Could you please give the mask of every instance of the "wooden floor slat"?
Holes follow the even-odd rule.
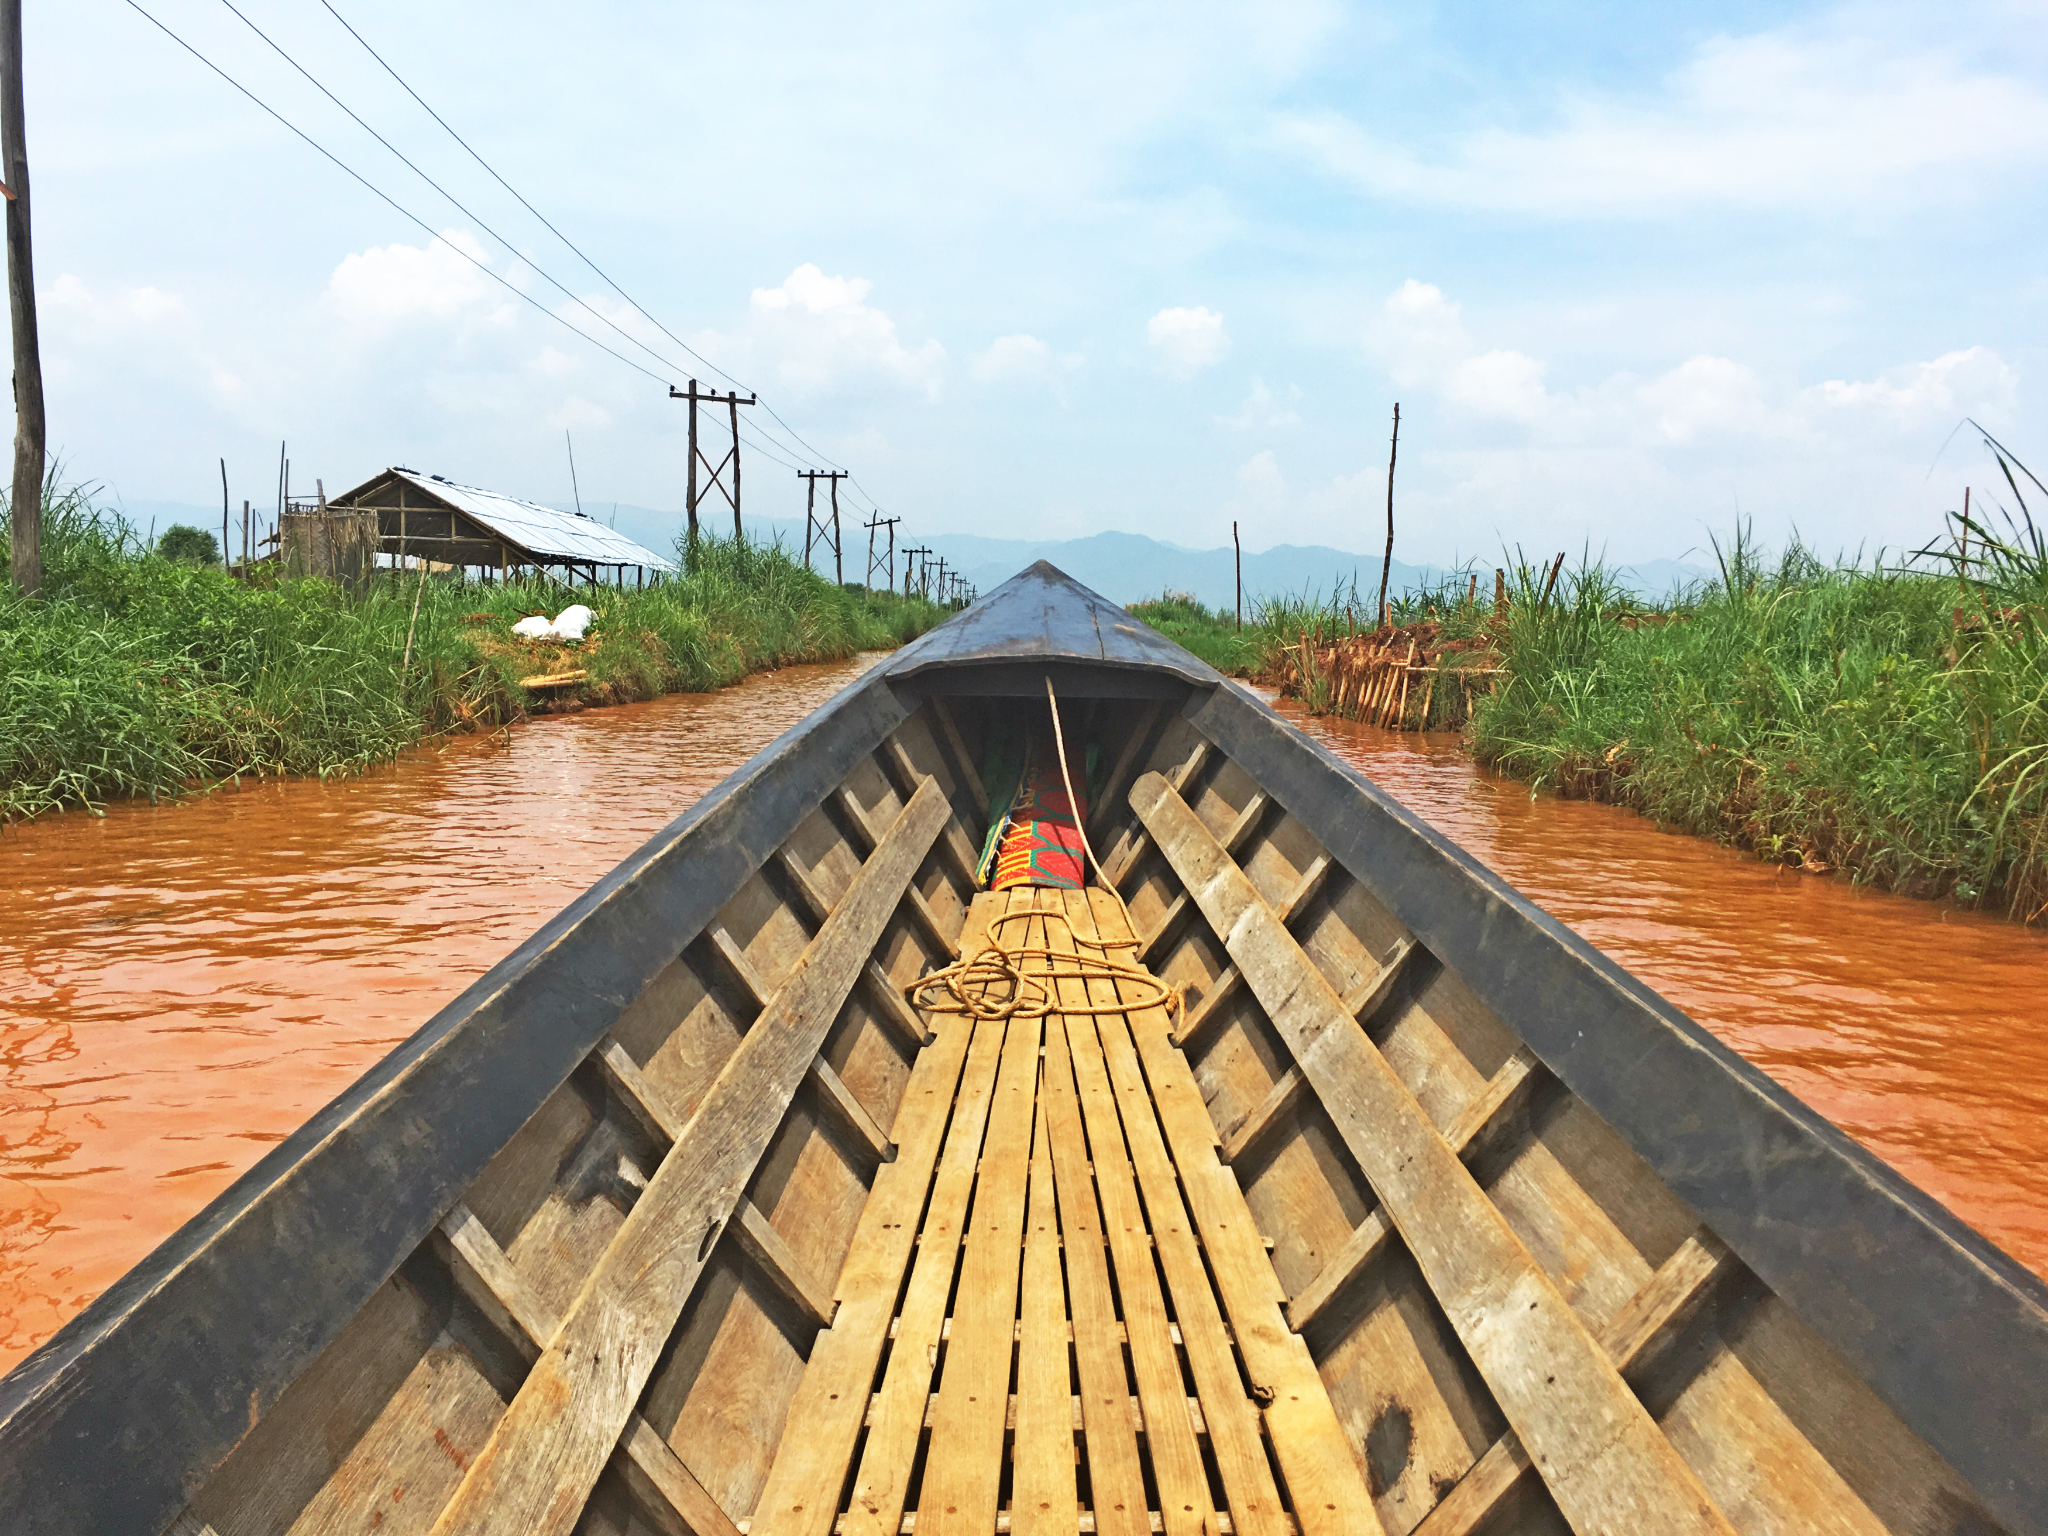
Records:
[[[837,1284],[834,1326],[818,1336],[788,1415],[778,1451],[752,1521],[754,1536],[822,1536],[833,1528],[839,1498],[867,1411],[869,1395],[916,1243],[920,1218],[933,1185],[944,1135],[955,1112],[956,1091],[969,1098],[962,1076],[975,1033],[968,1020],[947,1017],[915,1060],[893,1128],[899,1156],[879,1170]],[[974,943],[975,911],[970,909],[966,939]]]
[[[1123,1017],[1137,1059],[1124,1069],[1132,1077],[1141,1066],[1144,1085],[1178,1171],[1190,1214],[1204,1243],[1229,1324],[1252,1381],[1272,1392],[1263,1416],[1301,1530],[1315,1536],[1377,1532],[1379,1522],[1359,1464],[1302,1339],[1288,1328],[1282,1312],[1283,1290],[1234,1175],[1216,1160],[1217,1130],[1184,1054],[1174,1044],[1166,1008],[1135,1009]],[[1124,916],[1108,891],[1089,892],[1096,930],[1106,937],[1123,937]]]
[[[1534,1458],[1566,1519],[1581,1533],[1655,1530],[1730,1536],[1731,1526],[1538,1263],[1250,880],[1164,778],[1152,772],[1135,785],[1131,801],[1311,1084],[1503,1411]]]
[[[1085,1014],[1050,1016],[1047,1029],[1064,1031],[1095,1167],[1096,1181],[1146,1425],[1146,1447],[1168,1536],[1200,1536],[1205,1523],[1213,1523],[1214,1502],[1187,1406],[1178,1353],[1169,1334],[1166,1303],[1132,1163],[1128,1160],[1116,1095],[1104,1066],[1094,1019]],[[1057,983],[1058,1001],[1085,1005],[1089,1001],[1086,982],[1069,980]]]
[[[1084,1442],[1097,1529],[1107,1536],[1141,1536],[1150,1529],[1146,1514],[1149,1506],[1134,1427],[1126,1410],[1132,1392],[1124,1354],[1124,1330],[1116,1314],[1097,1193],[1092,1178],[1082,1116],[1064,1027],[1047,1027],[1042,1088],[1058,1200],[1082,1410]]]
[[[1239,1531],[1278,1534],[1287,1524],[1262,1439],[1260,1416],[1247,1393],[1168,1150],[1122,1013],[1097,1015],[1094,1029],[1075,1028],[1090,1076],[1100,1073],[1116,1105],[1202,1406],[1204,1419],[1233,1519]],[[1084,891],[1061,892],[1067,923],[1056,925],[1055,945],[1077,953],[1076,935],[1103,936]],[[1114,981],[1082,983],[1085,1000],[1098,1006],[1120,1002]],[[1162,1480],[1160,1499],[1169,1529],[1173,1527],[1172,1501]]]
[[[849,1531],[881,1533],[895,1530],[907,1502],[956,1265],[1006,1033],[1000,1022],[976,1027],[917,1246],[917,1252],[881,1388],[879,1406],[872,1415],[847,1513]],[[826,1529],[806,1521],[779,1525],[778,1529]]]
[[[1042,1095],[1035,1113],[1021,1280],[1011,1532],[1018,1536],[1068,1536],[1077,1529],[1079,1510],[1069,1364],[1070,1321],[1062,1272],[1054,1177]]]
[[[1009,1023],[987,1122],[965,1241],[965,1250],[938,1389],[925,1475],[918,1503],[921,1529],[947,1536],[992,1528],[999,1502],[1008,1393],[1018,1317],[1017,1302],[1039,1065],[1039,1021],[1015,1018]]]

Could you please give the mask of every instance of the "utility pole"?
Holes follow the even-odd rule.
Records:
[[[928,547],[907,548],[905,552],[905,577],[903,594],[906,599],[910,596],[916,561],[929,552]]]
[[[807,509],[805,555],[806,568],[810,567],[814,530],[817,544],[822,545],[828,542],[824,520],[817,515],[815,505],[816,480],[823,478],[829,482],[831,503],[829,542],[835,556],[835,579],[843,585],[843,569],[837,489],[838,482],[849,475],[844,471],[797,471],[798,478],[807,480]]]
[[[947,600],[947,579],[948,575],[945,558],[941,557],[937,563],[935,586],[938,593],[938,600],[943,606]]]
[[[688,432],[688,475],[686,499],[689,541],[693,548],[699,535],[699,516],[700,492],[698,473],[700,464],[709,476],[705,492],[714,487],[729,500],[733,512],[735,540],[742,538],[741,505],[740,447],[737,412],[740,407],[757,404],[757,395],[741,401],[734,390],[721,397],[716,390],[700,393],[696,379],[690,379],[687,391],[668,390],[671,399],[686,399],[689,403]],[[711,465],[699,447],[698,408],[699,402],[722,403],[728,405],[732,443],[731,449],[715,468]],[[722,473],[729,462],[732,470],[730,490],[723,484]]]
[[[877,567],[874,549],[874,532],[879,527],[887,529],[886,579],[885,588],[893,591],[894,526],[901,521],[901,517],[882,518],[878,508],[873,518],[865,525],[869,534],[867,571],[864,585],[872,589],[872,579]]]
[[[1235,559],[1236,583],[1236,630],[1242,632],[1242,591],[1241,546],[1239,540],[1238,522],[1233,519],[1233,546]]]
[[[21,0],[0,0],[0,178],[6,203],[5,223],[13,352],[13,391],[17,417],[11,503],[11,571],[16,588],[26,596],[39,593],[42,579],[41,518],[45,457],[46,426],[31,256],[29,183],[26,152]]]
[[[1400,406],[1396,401],[1393,412],[1393,427],[1387,487],[1387,534],[1379,599],[1378,623],[1384,625],[1387,621],[1387,590],[1394,539],[1394,478],[1397,453]]]

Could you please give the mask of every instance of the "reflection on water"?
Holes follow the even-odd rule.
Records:
[[[1781,869],[1701,840],[1660,831],[1642,817],[1607,806],[1531,795],[1526,786],[1479,772],[1450,735],[1421,737],[1306,715],[1290,700],[1275,707],[1391,793],[2024,1263],[2048,1274],[2048,936],[1989,918]]]
[[[57,816],[0,834],[0,861],[12,898],[0,906],[0,1270],[0,1372],[34,1347],[472,980],[747,758],[866,669],[873,659],[783,670],[727,691],[535,721],[506,735],[460,739],[355,779],[258,783],[186,803]]]

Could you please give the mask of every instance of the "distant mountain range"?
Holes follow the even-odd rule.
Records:
[[[983,593],[1040,559],[1047,560],[1077,580],[1125,606],[1169,591],[1189,594],[1210,607],[1230,609],[1236,597],[1231,549],[1193,550],[1137,534],[1108,532],[1074,540],[998,539],[969,534],[926,534],[917,539]],[[1368,607],[1377,593],[1381,557],[1320,546],[1278,545],[1242,558],[1246,606],[1262,596],[1306,593],[1325,596],[1354,584]],[[583,509],[655,553],[672,553],[684,522],[683,513],[630,505],[592,502]],[[1614,573],[1643,597],[1659,597],[1713,573],[1677,561],[1660,559],[1620,568]],[[203,528],[219,527],[218,510],[183,503],[128,500],[124,513],[143,533],[182,521]],[[1399,592],[1439,585],[1467,572],[1431,565],[1412,565],[1397,558],[1390,569],[1390,591]],[[804,526],[799,522],[760,518],[749,522],[749,537],[772,539],[801,553]],[[866,534],[849,520],[845,537],[845,579],[858,582],[865,576]],[[1491,568],[1476,565],[1483,597],[1491,593]],[[814,565],[829,570],[829,553],[814,553]],[[895,581],[901,586],[903,567],[899,557]]]

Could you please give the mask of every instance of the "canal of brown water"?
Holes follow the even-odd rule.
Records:
[[[757,677],[730,691],[540,720],[494,737],[462,738],[352,780],[268,782],[172,805],[53,817],[0,835],[0,856],[14,899],[0,908],[0,1364],[3,1372],[512,947],[747,758],[866,669],[869,659]],[[2034,1268],[2048,1273],[2048,969],[2048,940],[1986,920],[1771,869],[1605,807],[1548,800],[1476,772],[1451,740],[1379,733],[1336,721],[1299,722]]]

